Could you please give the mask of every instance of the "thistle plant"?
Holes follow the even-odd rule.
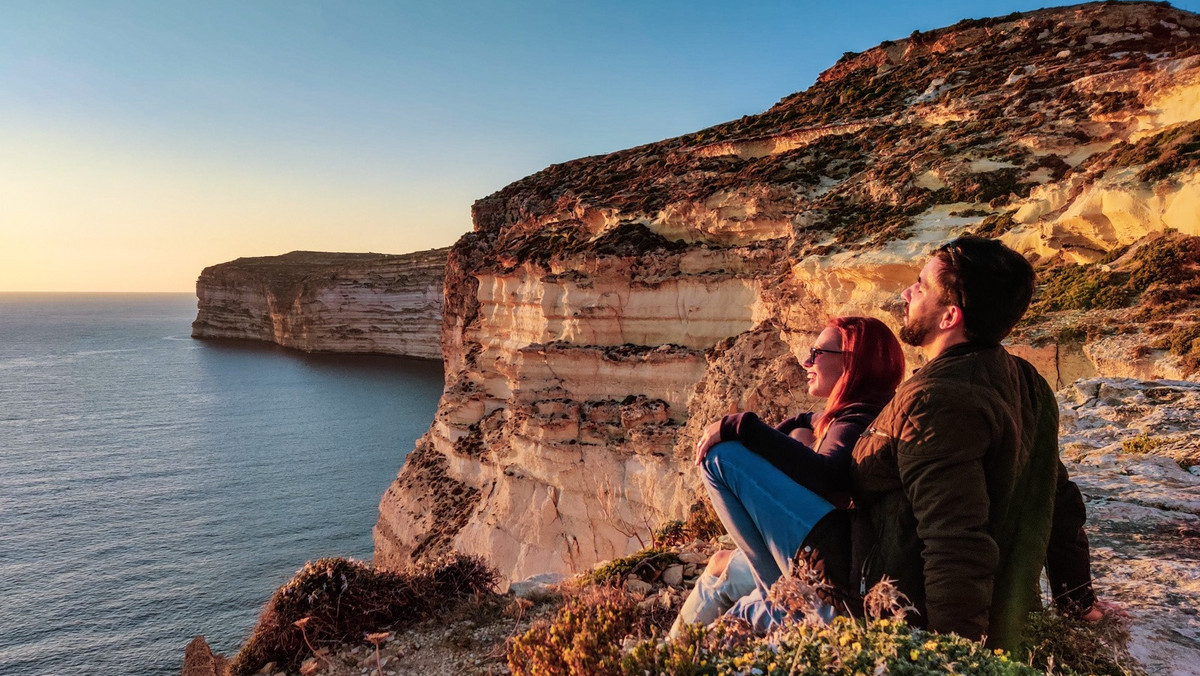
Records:
[[[380,644],[387,640],[391,636],[391,632],[379,632],[375,633],[370,633],[365,636],[366,640],[373,644],[375,648],[375,654],[377,666],[377,671],[380,676],[383,674],[380,653]]]

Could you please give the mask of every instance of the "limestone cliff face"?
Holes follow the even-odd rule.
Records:
[[[273,257],[243,258],[204,269],[197,282],[198,314],[192,328],[193,337],[261,340],[308,352],[377,353],[440,360],[444,270],[448,249],[440,249],[402,255],[295,252]]]
[[[641,547],[654,524],[684,516],[699,494],[690,449],[703,425],[732,410],[756,409],[770,421],[807,405],[792,349],[806,347],[829,315],[868,314],[897,325],[898,293],[914,279],[931,247],[963,232],[998,236],[1036,261],[1046,290],[1013,344],[1059,386],[1095,376],[1182,377],[1200,366],[1200,282],[1200,16],[1167,7],[1142,3],[1081,5],[975,21],[912,36],[843,58],[807,90],[788,96],[764,113],[654,144],[552,166],[475,203],[475,230],[458,241],[448,258],[444,331],[447,385],[434,422],[382,500],[375,536],[377,564],[396,565],[450,548],[484,555],[510,580],[548,572],[572,572]]]

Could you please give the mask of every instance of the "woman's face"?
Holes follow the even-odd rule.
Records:
[[[819,335],[812,347],[818,352],[808,355],[802,364],[808,376],[808,392],[810,396],[825,398],[829,397],[844,371],[844,358],[840,352],[842,348],[839,331],[831,327],[826,327]]]

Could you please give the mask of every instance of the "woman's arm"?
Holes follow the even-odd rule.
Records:
[[[815,417],[814,412],[804,412],[785,420],[774,428],[784,434],[790,434],[796,430],[812,430]]]
[[[754,412],[745,412],[724,417],[720,425],[720,437],[722,441],[737,440],[797,482],[820,494],[826,494],[848,490],[850,481],[850,463],[853,447],[870,421],[870,416],[862,414],[849,414],[841,416],[831,423],[817,450],[765,423]]]

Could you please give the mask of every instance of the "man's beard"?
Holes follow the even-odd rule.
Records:
[[[908,316],[906,306],[906,319],[899,332],[899,339],[906,344],[919,347],[924,345],[930,333],[936,328],[938,319],[936,314],[932,313],[916,317]]]

